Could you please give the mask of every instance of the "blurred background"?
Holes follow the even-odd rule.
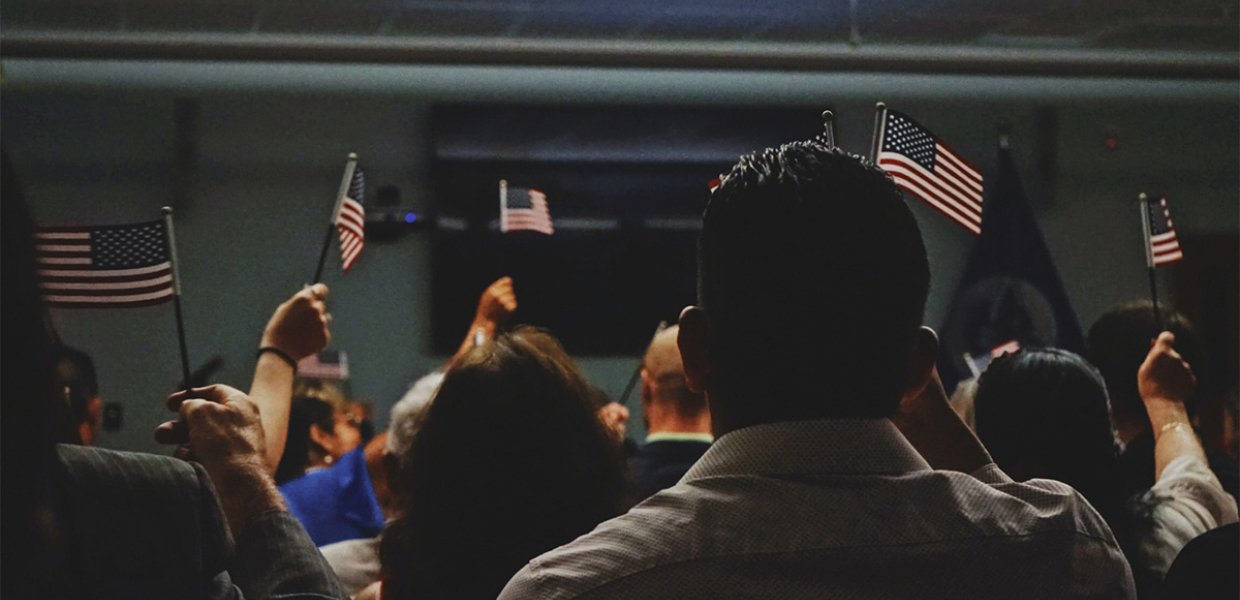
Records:
[[[442,364],[465,334],[478,294],[493,277],[515,275],[520,320],[552,327],[601,389],[619,396],[657,322],[693,302],[693,247],[708,182],[744,152],[819,133],[822,109],[835,111],[839,146],[868,154],[876,100],[915,117],[988,175],[994,172],[999,131],[1007,131],[1026,193],[1082,326],[1119,301],[1149,296],[1136,194],[1167,194],[1187,259],[1158,273],[1161,292],[1198,323],[1219,372],[1235,381],[1240,165],[1240,19],[1234,2],[887,0],[604,2],[596,0],[301,0],[295,1],[5,0],[0,28],[0,128],[37,220],[43,225],[117,223],[153,219],[165,203],[175,207],[189,352],[194,366],[222,358],[211,380],[247,387],[259,334],[273,307],[310,279],[347,153],[356,152],[367,172],[368,245],[353,270],[342,275],[333,249],[324,281],[333,287],[334,348],[348,353],[351,395],[374,404],[378,426],[411,381]],[[58,310],[54,315],[63,339],[95,356],[103,397],[122,417],[99,441],[105,447],[158,451],[150,432],[164,418],[163,399],[181,377],[171,306],[120,311]],[[934,278],[926,322],[938,327],[945,318],[975,237],[918,200],[909,199],[927,240]],[[495,232],[499,179],[545,191],[558,230],[553,237]],[[643,435],[634,398],[630,437]]]

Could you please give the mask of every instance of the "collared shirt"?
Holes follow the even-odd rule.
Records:
[[[374,537],[383,529],[385,522],[384,515],[376,497],[365,460],[364,446],[359,446],[345,455],[331,467],[312,472],[279,486],[290,511],[303,525],[317,547],[345,540]]]
[[[1132,565],[1156,582],[1162,579],[1180,551],[1189,541],[1208,531],[1237,521],[1237,503],[1224,489],[1206,463],[1196,456],[1188,454],[1172,460],[1165,468],[1152,488],[1137,499],[1136,540],[1137,546]]]
[[[708,433],[678,432],[658,432],[656,433],[650,433],[646,438],[646,443],[665,441],[682,441],[699,442],[709,444],[714,442],[714,435]]]
[[[1015,483],[991,463],[972,474],[932,470],[888,419],[785,422],[744,428],[721,436],[679,483],[571,543],[532,560],[506,586],[500,600],[534,598],[986,598],[1134,598],[1132,574],[1107,525],[1082,496],[1063,483],[1044,480]]]

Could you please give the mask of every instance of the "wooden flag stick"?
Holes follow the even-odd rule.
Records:
[[[328,250],[336,232],[337,222],[344,198],[349,189],[358,159],[356,152],[348,155],[345,171],[338,192],[334,206],[321,248],[320,254],[312,282],[312,284],[320,282]]]
[[[183,319],[181,299],[181,290],[172,215],[174,210],[169,206],[165,206],[161,209],[166,237],[165,241],[172,271],[173,299],[180,355],[183,378],[182,383],[187,393],[191,388],[191,377]]]
[[[832,148],[836,148],[834,123],[835,119],[833,112],[830,110],[824,110],[821,114],[824,130],[824,140],[827,145]]]
[[[880,145],[885,125],[885,118],[887,109],[885,103],[881,102],[876,102],[875,111],[875,120],[870,157],[872,163],[877,164],[877,155],[880,150]]]
[[[1154,333],[1155,337],[1163,328],[1158,300],[1155,267],[1153,258],[1152,237],[1149,198],[1145,193],[1140,193],[1138,197],[1142,220],[1147,264],[1147,269],[1150,287],[1153,313],[1156,329]]]

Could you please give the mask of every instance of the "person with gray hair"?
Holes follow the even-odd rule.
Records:
[[[371,468],[371,482],[381,499],[390,497],[399,467],[399,460],[408,450],[424,421],[432,400],[444,377],[443,371],[434,371],[419,379],[391,409],[389,423],[383,443],[382,460],[378,468]],[[379,545],[380,535],[370,538],[347,540],[322,546],[320,550],[346,590],[353,595],[380,579]],[[390,502],[381,501],[388,520],[392,518]]]

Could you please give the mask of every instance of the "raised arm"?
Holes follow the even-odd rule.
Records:
[[[324,299],[330,290],[321,283],[305,288],[277,307],[263,332],[256,368],[249,395],[260,412],[266,439],[266,461],[271,473],[275,472],[283,452],[286,440],[296,362],[321,350],[330,341],[329,320]]]
[[[517,302],[511,277],[504,276],[490,284],[483,292],[479,300],[475,316],[461,345],[448,364],[449,367],[467,352],[482,342],[493,338],[498,327],[509,320],[517,308]]]
[[[1180,456],[1190,455],[1199,458],[1202,464],[1206,464],[1205,453],[1191,425],[1185,402],[1192,394],[1196,385],[1196,379],[1191,368],[1174,348],[1175,336],[1169,332],[1164,332],[1159,335],[1138,371],[1138,388],[1150,419],[1155,438],[1155,480],[1159,479],[1167,465]]]

